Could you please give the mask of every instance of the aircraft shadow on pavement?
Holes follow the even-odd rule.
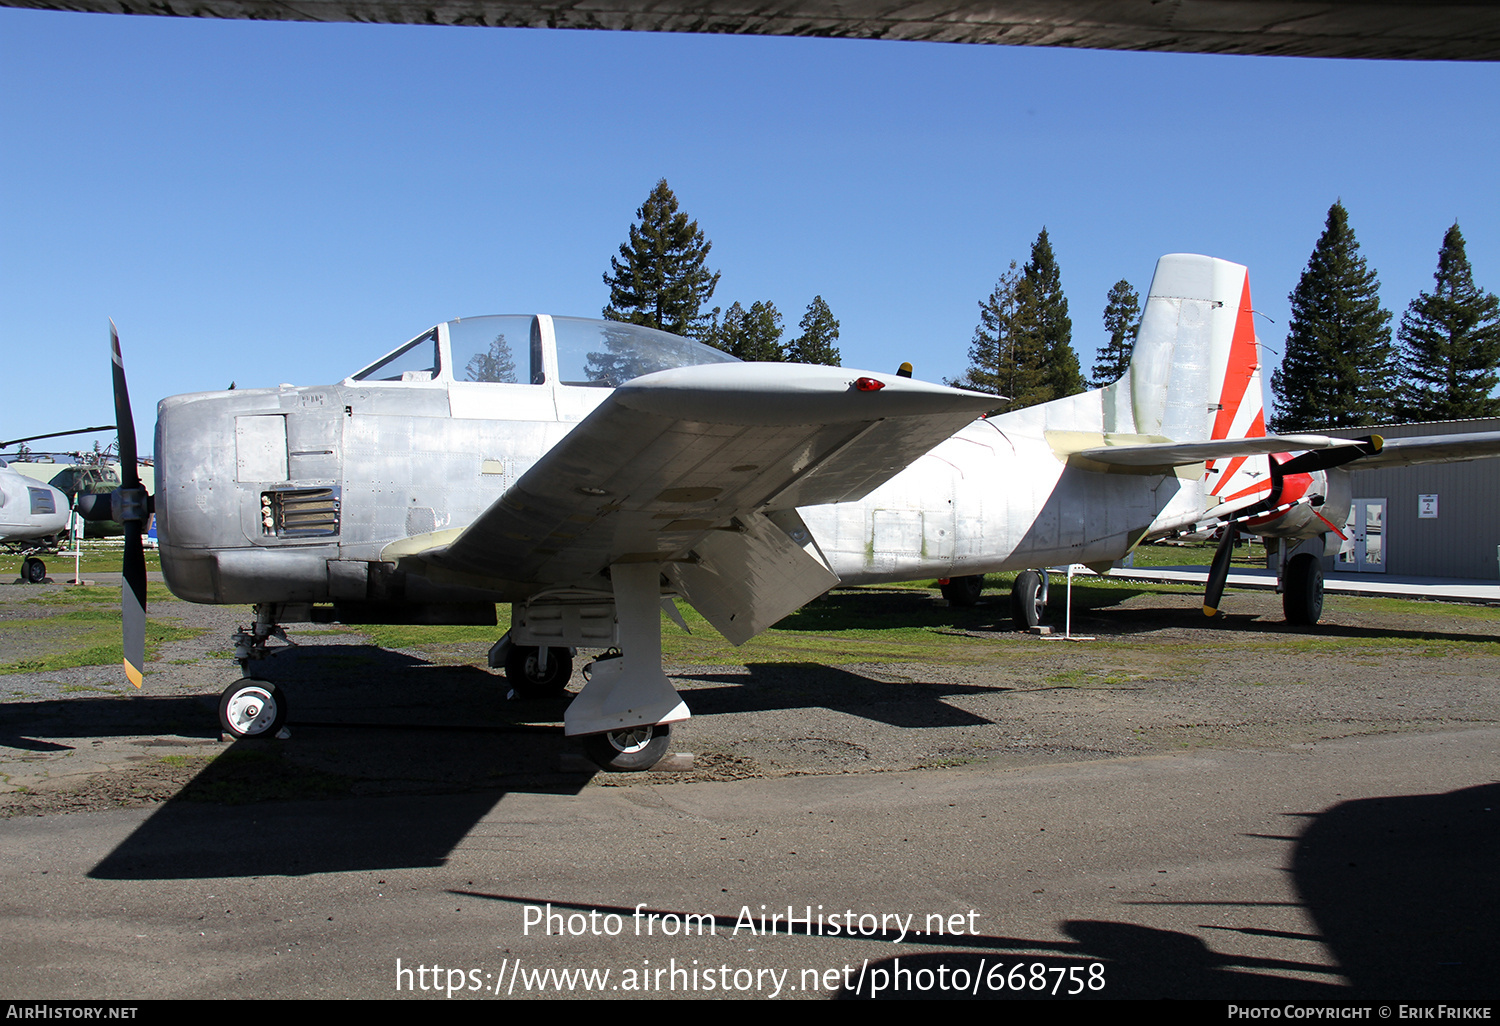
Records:
[[[747,663],[747,672],[673,674],[675,680],[725,684],[721,688],[693,687],[682,691],[695,716],[819,707],[906,728],[963,726],[989,724],[993,721],[947,704],[944,699],[958,695],[1000,693],[1010,688],[872,678],[858,672],[811,663]]]
[[[870,962],[863,986],[847,987],[836,996],[845,1000],[920,997],[1007,1000],[1062,997],[1069,999],[1294,1000],[1346,1000],[1353,996],[1328,966],[1291,960],[1227,956],[1214,951],[1198,936],[1120,921],[1070,920],[1061,926],[1072,942],[1041,942],[1010,938],[965,937],[1003,950],[1001,954],[962,952],[919,953]],[[940,992],[935,985],[940,973],[969,982],[969,990]],[[1306,980],[1285,973],[1320,974],[1324,979]],[[1103,979],[1101,989],[1090,989],[1090,979]],[[1101,965],[1098,976],[1091,976],[1090,966]],[[1019,979],[1009,975],[1019,968]]]
[[[1291,867],[1299,893],[1359,996],[1452,1001],[1467,1000],[1493,1002],[1500,994],[1500,796],[1500,782],[1438,794],[1381,797],[1345,802],[1315,815],[1296,846]]]
[[[218,736],[217,700],[202,696],[153,697],[123,697],[111,696],[0,703],[0,746],[39,752],[68,750],[71,746],[45,740],[49,738],[103,738],[165,733],[208,739]]]
[[[1311,935],[1270,927],[1285,922],[1285,902],[1122,901],[1121,911],[1164,904],[1198,906],[1220,922],[1236,918],[1243,926],[1200,926],[1203,936],[1120,920],[1064,920],[1060,925],[1068,940],[965,934],[906,943],[940,951],[918,951],[867,963],[851,955],[843,999],[941,997],[1035,998],[1055,988],[1068,997],[1270,1001],[1392,1001],[1493,1002],[1500,973],[1500,880],[1494,853],[1500,846],[1500,783],[1440,794],[1375,798],[1338,804],[1320,813],[1288,814],[1308,823],[1300,836],[1271,838],[1293,842],[1289,869],[1300,898],[1319,931]],[[516,895],[464,890],[451,892],[491,901],[632,916],[637,909],[573,902],[561,895]],[[1294,952],[1318,941],[1332,954],[1332,964],[1272,954],[1236,954],[1235,936],[1286,941]],[[789,932],[818,938],[834,956],[825,962],[833,967],[850,937],[818,934],[798,923]],[[731,934],[740,919],[727,908],[713,917],[715,933]],[[897,941],[896,931],[873,931],[859,940]],[[1102,989],[1088,986],[1092,965],[1101,965]],[[682,909],[648,908],[644,912],[689,917]]]
[[[241,740],[219,755],[91,871],[90,876],[107,879],[158,879],[301,874],[441,865],[476,824],[510,793],[517,791],[576,794],[593,773],[563,767],[564,754],[574,751],[558,723],[566,702],[506,702],[504,681],[472,666],[438,666],[409,655],[362,646],[328,645],[291,651],[256,669],[288,688],[290,740]],[[208,703],[209,723],[216,724],[216,702]]]

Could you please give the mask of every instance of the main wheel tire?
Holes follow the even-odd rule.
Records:
[[[671,725],[647,725],[620,731],[587,736],[584,740],[585,752],[591,760],[602,769],[613,772],[635,772],[649,770],[666,755],[670,742]]]
[[[23,560],[22,569],[22,578],[26,583],[35,584],[43,583],[46,579],[46,568],[44,562],[38,557],[27,557]]]
[[[971,607],[977,605],[980,600],[985,584],[984,575],[970,575],[950,579],[948,584],[939,586],[943,596],[952,606],[963,607]]]
[[[238,739],[258,739],[274,737],[285,723],[288,708],[285,697],[275,685],[267,681],[250,678],[243,678],[231,685],[223,692],[219,707],[219,717],[224,733]]]
[[[1283,604],[1286,621],[1298,625],[1315,625],[1321,617],[1324,598],[1324,584],[1321,560],[1309,553],[1303,553],[1290,560],[1283,581]]]
[[[519,696],[526,698],[541,698],[554,697],[565,692],[572,673],[572,658],[568,649],[553,647],[548,649],[545,672],[538,669],[539,648],[532,646],[512,646],[506,658],[505,669],[507,680]]]
[[[1017,575],[1012,587],[1011,597],[1012,605],[1012,616],[1019,629],[1028,630],[1041,624],[1044,616],[1046,604],[1046,591],[1039,573],[1030,569]]]

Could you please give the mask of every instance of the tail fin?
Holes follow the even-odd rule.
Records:
[[[1128,375],[1118,386],[1128,386],[1137,431],[1181,442],[1266,435],[1260,368],[1246,267],[1206,256],[1175,254],[1162,257],[1157,266]],[[1207,491],[1222,503],[1238,506],[1262,497],[1272,487],[1266,456],[1238,457],[1208,462]]]
[[[1127,388],[1136,432],[1180,442],[1265,435],[1259,372],[1260,364],[1255,337],[1246,267],[1206,256],[1173,253],[1158,260],[1127,377],[1112,387]]]

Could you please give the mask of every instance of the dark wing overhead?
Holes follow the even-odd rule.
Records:
[[[1049,46],[1120,50],[1424,60],[1500,60],[1500,6],[1490,2],[1425,3],[1411,0],[965,0],[943,4],[915,4],[893,0],[805,0],[771,3],[759,0],[339,0],[0,0],[6,6],[56,10],[247,19],[625,30],[834,37]]]

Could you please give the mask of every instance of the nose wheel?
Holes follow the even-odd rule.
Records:
[[[222,694],[219,706],[219,718],[224,733],[236,739],[256,739],[274,737],[283,727],[287,713],[286,698],[275,685],[267,681],[244,677],[228,687]]]
[[[33,556],[24,558],[22,566],[22,581],[31,584],[43,583],[46,579],[46,568],[44,562],[39,558]]]

